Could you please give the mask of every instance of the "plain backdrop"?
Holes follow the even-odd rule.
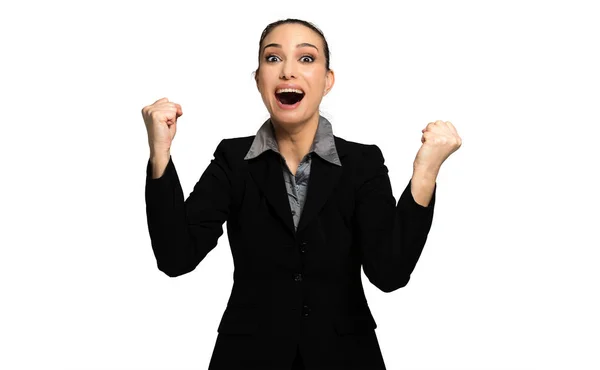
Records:
[[[218,1],[208,2],[154,1],[36,1],[4,2],[0,7],[1,204],[0,263],[0,369],[207,369],[233,279],[233,264],[226,231],[215,248],[192,273],[172,279],[157,269],[147,228],[144,197],[145,171],[150,149],[140,109],[164,96],[184,107],[171,153],[187,197],[210,162],[217,144],[224,138],[254,135],[268,115],[251,75],[257,66],[259,37],[267,23],[290,17],[311,21],[323,30],[330,46],[336,84],[319,108],[332,123],[334,134],[347,140],[378,145],[384,154],[396,201],[410,178],[423,127],[437,119],[453,122],[463,140],[463,146],[444,163],[438,177],[437,200],[432,229],[409,285],[388,295],[376,289],[363,274],[363,281],[388,369],[545,369],[599,369],[600,363],[598,189],[600,74],[598,10],[591,1],[373,1]]]

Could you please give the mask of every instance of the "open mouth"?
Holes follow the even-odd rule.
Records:
[[[305,94],[304,93],[296,92],[280,92],[282,93],[277,93],[275,94],[276,98],[281,104],[286,105],[294,105],[302,100]]]

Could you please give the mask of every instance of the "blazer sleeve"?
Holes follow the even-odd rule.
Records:
[[[221,140],[214,153],[214,157],[185,201],[180,182],[172,158],[170,158],[164,173],[160,178],[152,179],[152,167],[149,159],[146,171],[145,196],[147,220],[152,247],[157,263],[158,269],[172,278],[192,271],[217,244],[218,239],[223,233],[223,224],[228,218],[231,199],[231,172],[224,154],[224,140]]]
[[[364,167],[359,171],[361,183],[356,193],[354,220],[355,237],[359,246],[364,271],[371,283],[384,292],[391,292],[407,284],[424,247],[432,223],[437,182],[434,188],[433,196],[427,207],[417,204],[412,195],[410,180],[400,197],[397,204],[393,195],[390,181],[381,150],[375,145],[366,145],[363,153]]]

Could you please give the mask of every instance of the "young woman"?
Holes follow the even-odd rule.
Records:
[[[462,143],[452,123],[442,121],[430,122],[423,131],[422,145],[415,158],[412,177],[396,204],[381,150],[376,146],[348,141],[333,135],[331,123],[318,113],[321,100],[334,87],[334,72],[330,69],[328,44],[320,30],[310,23],[296,19],[286,19],[266,26],[259,43],[259,64],[255,74],[256,83],[270,117],[253,136],[224,139],[217,146],[214,157],[185,201],[170,150],[179,117],[183,114],[181,106],[164,98],[142,109],[150,146],[146,183],[146,212],[153,250],[160,270],[172,277],[191,272],[216,245],[226,220],[235,269],[232,292],[220,323],[209,369],[243,370],[252,369],[386,369],[375,332],[376,324],[365,297],[361,280],[361,265],[370,282],[386,293],[406,285],[423,249],[432,223],[437,175],[441,165]]]

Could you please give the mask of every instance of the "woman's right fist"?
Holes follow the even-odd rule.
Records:
[[[169,102],[167,98],[162,98],[150,105],[146,106],[142,109],[142,113],[148,135],[148,142],[150,147],[151,153],[169,153],[172,141],[176,133],[177,120],[183,113],[180,105],[172,102]]]

